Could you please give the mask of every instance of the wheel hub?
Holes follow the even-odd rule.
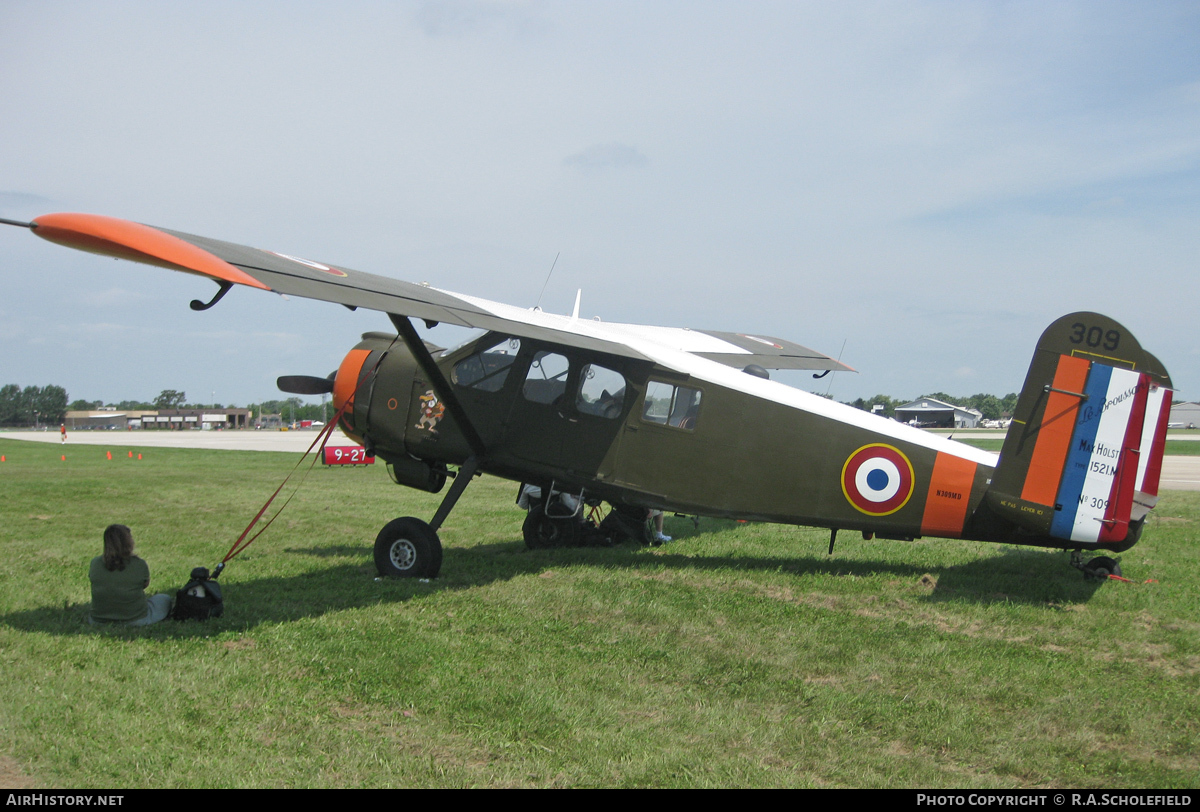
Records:
[[[392,543],[389,552],[390,559],[393,565],[399,570],[409,570],[415,563],[417,554],[415,546],[412,542],[407,539],[398,539]]]

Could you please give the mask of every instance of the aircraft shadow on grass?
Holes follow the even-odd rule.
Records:
[[[280,623],[318,617],[327,613],[409,601],[447,590],[465,590],[528,575],[583,566],[640,570],[783,572],[797,577],[796,586],[804,587],[803,576],[868,577],[884,575],[921,587],[927,594],[909,597],[933,602],[1010,603],[1054,605],[1087,602],[1103,582],[1080,579],[1063,559],[1060,566],[1046,567],[1046,554],[1017,547],[964,564],[932,569],[894,561],[841,559],[820,554],[806,557],[687,556],[685,539],[681,551],[650,556],[635,554],[630,546],[527,551],[521,542],[503,542],[462,549],[448,548],[445,554],[454,576],[424,582],[411,579],[377,579],[371,563],[349,563],[291,576],[238,580],[235,566],[222,581],[226,603],[225,617],[204,622],[165,622],[148,627],[94,626],[87,623],[89,602],[24,610],[0,616],[0,623],[18,630],[63,635],[95,634],[162,639],[209,637],[224,632],[244,632],[264,623]],[[334,547],[288,548],[284,552],[322,557],[363,556],[363,547],[340,545]]]

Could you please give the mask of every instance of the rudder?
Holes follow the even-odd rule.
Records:
[[[1116,321],[1096,313],[1080,312],[1062,317],[1049,326],[1039,339],[987,497],[990,508],[1024,532],[1066,548],[1095,546],[1117,552],[1135,544],[1143,519],[1156,502],[1172,387],[1169,375],[1157,358],[1142,349],[1135,337]]]

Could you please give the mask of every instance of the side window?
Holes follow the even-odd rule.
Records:
[[[516,360],[520,347],[520,340],[516,338],[507,338],[462,360],[454,368],[452,375],[453,382],[458,385],[489,392],[497,392],[502,388],[506,380],[509,369]]]
[[[657,381],[649,381],[647,388],[643,410],[643,419],[649,422],[690,430],[694,428],[701,399],[701,391],[693,388],[677,386]]]
[[[594,415],[610,419],[614,419],[620,416],[624,400],[626,383],[624,378],[619,372],[594,364],[587,364],[582,369],[580,387],[576,402],[576,408],[580,413]]]
[[[569,362],[566,357],[556,353],[541,351],[536,354],[527,375],[523,388],[525,398],[535,403],[551,404],[565,392],[569,370]]]

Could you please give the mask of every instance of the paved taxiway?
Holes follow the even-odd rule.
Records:
[[[1172,490],[1200,490],[1200,456],[1165,456],[1160,481],[1160,488]]]
[[[290,431],[266,430],[216,431],[70,431],[65,449],[81,446],[201,448],[241,450],[305,452],[318,434],[311,430]],[[1163,489],[1184,490],[1200,490],[1200,456],[1165,456],[1160,484]],[[61,439],[57,431],[15,431],[0,433],[0,438],[27,440],[59,444]],[[337,429],[331,441],[332,445],[350,445],[355,444]],[[999,432],[961,433],[957,436],[1003,437]],[[1200,440],[1200,436],[1189,434],[1169,435],[1169,439]]]
[[[276,430],[159,431],[80,431],[69,431],[64,451],[74,446],[145,447],[174,448],[207,448],[205,449],[304,452],[318,436],[317,430],[280,431]],[[61,438],[58,430],[48,431],[17,431],[0,433],[0,438],[18,439],[60,444]],[[339,430],[335,430],[331,443],[333,445],[356,445]]]

